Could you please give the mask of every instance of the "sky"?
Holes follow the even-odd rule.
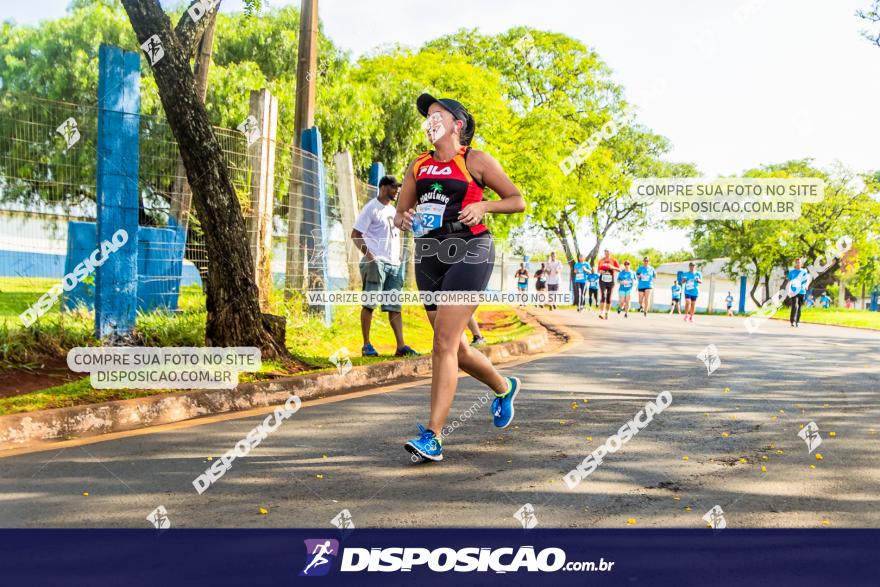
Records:
[[[412,47],[464,27],[476,27],[489,34],[524,25],[564,33],[592,46],[613,71],[613,79],[624,87],[628,98],[637,104],[640,121],[672,141],[671,160],[693,162],[708,177],[735,173],[763,164],[810,156],[822,167],[837,161],[856,171],[880,169],[874,138],[880,135],[880,116],[876,116],[880,95],[880,47],[873,46],[858,33],[868,24],[854,16],[857,9],[869,7],[870,0],[552,0],[447,0],[443,3],[420,0],[319,0],[319,15],[325,32],[334,43],[358,56],[378,46],[396,43]],[[64,15],[67,0],[0,0],[0,19],[32,24]],[[633,250],[645,245],[671,251],[688,245],[682,233],[666,230],[649,232],[627,245],[625,235],[616,235],[609,244]],[[241,0],[223,0],[224,11],[239,9]],[[270,7],[300,2],[296,0],[268,0]]]

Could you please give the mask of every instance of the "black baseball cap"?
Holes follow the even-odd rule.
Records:
[[[459,102],[453,99],[443,98],[438,99],[427,93],[422,93],[417,100],[417,106],[418,110],[423,116],[427,117],[429,108],[433,103],[438,103],[452,114],[454,118],[465,122],[461,135],[463,145],[469,145],[473,137],[475,129],[475,120],[466,108]]]
[[[379,183],[379,187],[389,186],[398,187],[402,185],[394,176],[386,175],[380,179]]]

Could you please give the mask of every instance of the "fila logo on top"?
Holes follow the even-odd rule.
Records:
[[[435,165],[427,165],[429,166],[422,167],[419,171],[419,177],[426,174],[431,175],[452,175],[452,168],[448,166],[441,168]]]

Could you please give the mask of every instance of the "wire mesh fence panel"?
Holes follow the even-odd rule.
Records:
[[[3,304],[5,314],[20,313],[63,277],[71,264],[70,251],[95,246],[98,108],[0,92],[0,294],[14,292],[15,304]],[[266,259],[274,288],[301,291],[308,289],[341,289],[353,286],[352,272],[345,260],[353,244],[343,227],[336,168],[309,152],[282,142],[273,145],[274,167],[271,179],[269,219],[258,217],[253,196],[258,178],[253,146],[239,130],[214,127],[214,133],[219,142],[246,225],[248,236],[253,242],[271,242]],[[182,295],[203,284],[210,270],[205,240],[174,135],[163,116],[140,115],[138,177],[130,179],[138,184],[138,300],[140,310],[180,308]],[[358,208],[374,195],[376,189],[356,180]]]
[[[66,269],[83,259],[67,262],[70,226],[81,227],[95,221],[97,112],[94,107],[0,92],[0,321],[17,324],[19,314],[33,304],[65,275]],[[81,287],[91,287],[89,275]],[[58,311],[60,304],[55,303],[50,311]]]
[[[338,231],[340,226],[337,195],[327,179],[328,169],[333,179],[334,170],[309,152],[279,141],[277,151],[290,152],[290,164],[285,181],[276,181],[275,193],[276,213],[276,227],[273,266],[279,270],[283,267],[283,274],[276,274],[275,284],[291,292],[330,287],[341,279],[336,260],[338,249],[339,235],[333,235],[334,228]],[[326,189],[323,203],[320,195],[322,189]],[[276,177],[285,170],[276,170]],[[322,224],[326,225],[326,230],[322,229]]]

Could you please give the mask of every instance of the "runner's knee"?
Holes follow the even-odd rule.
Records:
[[[447,354],[452,355],[458,353],[461,342],[460,336],[449,335],[445,333],[435,332],[433,342],[433,350],[434,354]]]

